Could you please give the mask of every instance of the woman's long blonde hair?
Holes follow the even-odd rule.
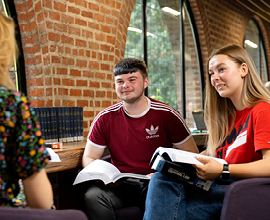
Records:
[[[209,62],[214,56],[219,54],[226,55],[233,61],[239,65],[239,66],[245,62],[248,67],[248,72],[244,79],[242,94],[242,98],[243,102],[246,107],[253,107],[258,103],[262,101],[270,103],[270,94],[263,84],[257,71],[254,63],[251,57],[247,51],[241,47],[237,45],[231,44],[216,50],[212,53],[208,60],[207,65],[207,72],[208,76],[206,80],[205,101],[205,120],[209,135],[207,149],[207,154],[211,156],[215,156],[215,152],[217,148],[221,145],[231,130],[234,124],[235,118],[235,108],[233,104],[229,98],[222,98],[211,84],[211,81],[209,73]]]
[[[6,87],[8,89],[15,89],[15,88],[14,84],[9,75],[8,72],[13,62],[15,54],[16,54],[17,48],[15,36],[15,27],[14,23],[12,19],[4,15],[4,14],[1,10],[0,13],[0,86]]]

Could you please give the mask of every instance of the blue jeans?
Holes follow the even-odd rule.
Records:
[[[158,172],[153,174],[149,183],[145,207],[144,220],[184,220],[188,219],[193,220],[204,220],[219,219],[222,207],[223,200],[225,192],[228,186],[232,181],[224,182],[220,181],[218,185],[215,181],[208,192],[199,188],[186,183],[182,182],[171,175],[166,174]]]

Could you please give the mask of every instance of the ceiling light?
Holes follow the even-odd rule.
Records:
[[[245,40],[245,43],[253,48],[257,48],[258,46],[258,45],[249,40]]]
[[[180,12],[168,7],[164,7],[160,10],[164,10],[162,11],[170,13],[176,16],[179,16],[180,14]]]
[[[133,31],[138,33],[142,33],[142,30],[137,28],[132,27],[128,27],[129,32],[130,31]],[[147,32],[147,36],[155,36],[155,35],[149,32]]]
[[[139,32],[137,33],[142,33],[142,30],[141,30],[137,28],[132,27],[128,27],[129,32],[130,31]]]

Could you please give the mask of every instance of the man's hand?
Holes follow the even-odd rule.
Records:
[[[196,173],[199,178],[206,180],[212,180],[217,178],[221,175],[223,168],[223,164],[220,163],[213,159],[209,158],[206,158],[200,157],[196,159],[205,165],[193,165],[196,169]]]

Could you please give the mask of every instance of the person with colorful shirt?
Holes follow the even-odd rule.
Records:
[[[261,80],[251,57],[246,50],[239,46],[235,45],[227,45],[213,52],[208,61],[208,76],[206,80],[205,120],[209,133],[207,148],[202,154],[213,156],[224,159],[229,164],[225,165],[221,164],[213,159],[197,158],[204,165],[195,165],[197,177],[207,180],[215,180],[209,191],[205,191],[201,189],[186,184],[167,174],[156,173],[151,177],[146,202],[146,207],[144,216],[144,220],[174,219],[178,220],[187,219],[219,219],[221,212],[224,195],[229,184],[240,179],[258,177],[270,177],[270,94],[263,84]]]
[[[40,126],[34,111],[24,95],[19,92],[15,91],[15,87],[11,79],[7,73],[13,61],[16,51],[16,44],[14,26],[13,20],[0,12],[0,98],[0,206],[4,206],[11,207],[16,205],[14,200],[20,191],[20,184],[19,180],[22,180],[23,187],[25,196],[29,207],[34,208],[51,209],[53,200],[52,188],[44,168],[49,161],[50,157],[44,145],[44,141],[41,134]]]
[[[195,142],[185,122],[180,113],[166,104],[145,96],[144,93],[149,83],[147,67],[143,61],[132,58],[128,58],[119,62],[114,68],[115,84],[116,93],[122,101],[111,106],[100,112],[92,123],[90,129],[85,150],[82,160],[84,167],[96,159],[101,158],[107,146],[111,156],[111,161],[121,172],[130,173],[149,174],[154,172],[150,167],[150,160],[154,152],[159,146],[168,147],[173,147],[194,152],[198,152]],[[95,184],[90,183],[85,196],[86,211],[89,219],[116,219],[114,210],[134,205],[139,206],[141,200],[144,205],[145,194],[147,185],[139,182],[121,181],[111,185],[105,185],[101,183]]]

